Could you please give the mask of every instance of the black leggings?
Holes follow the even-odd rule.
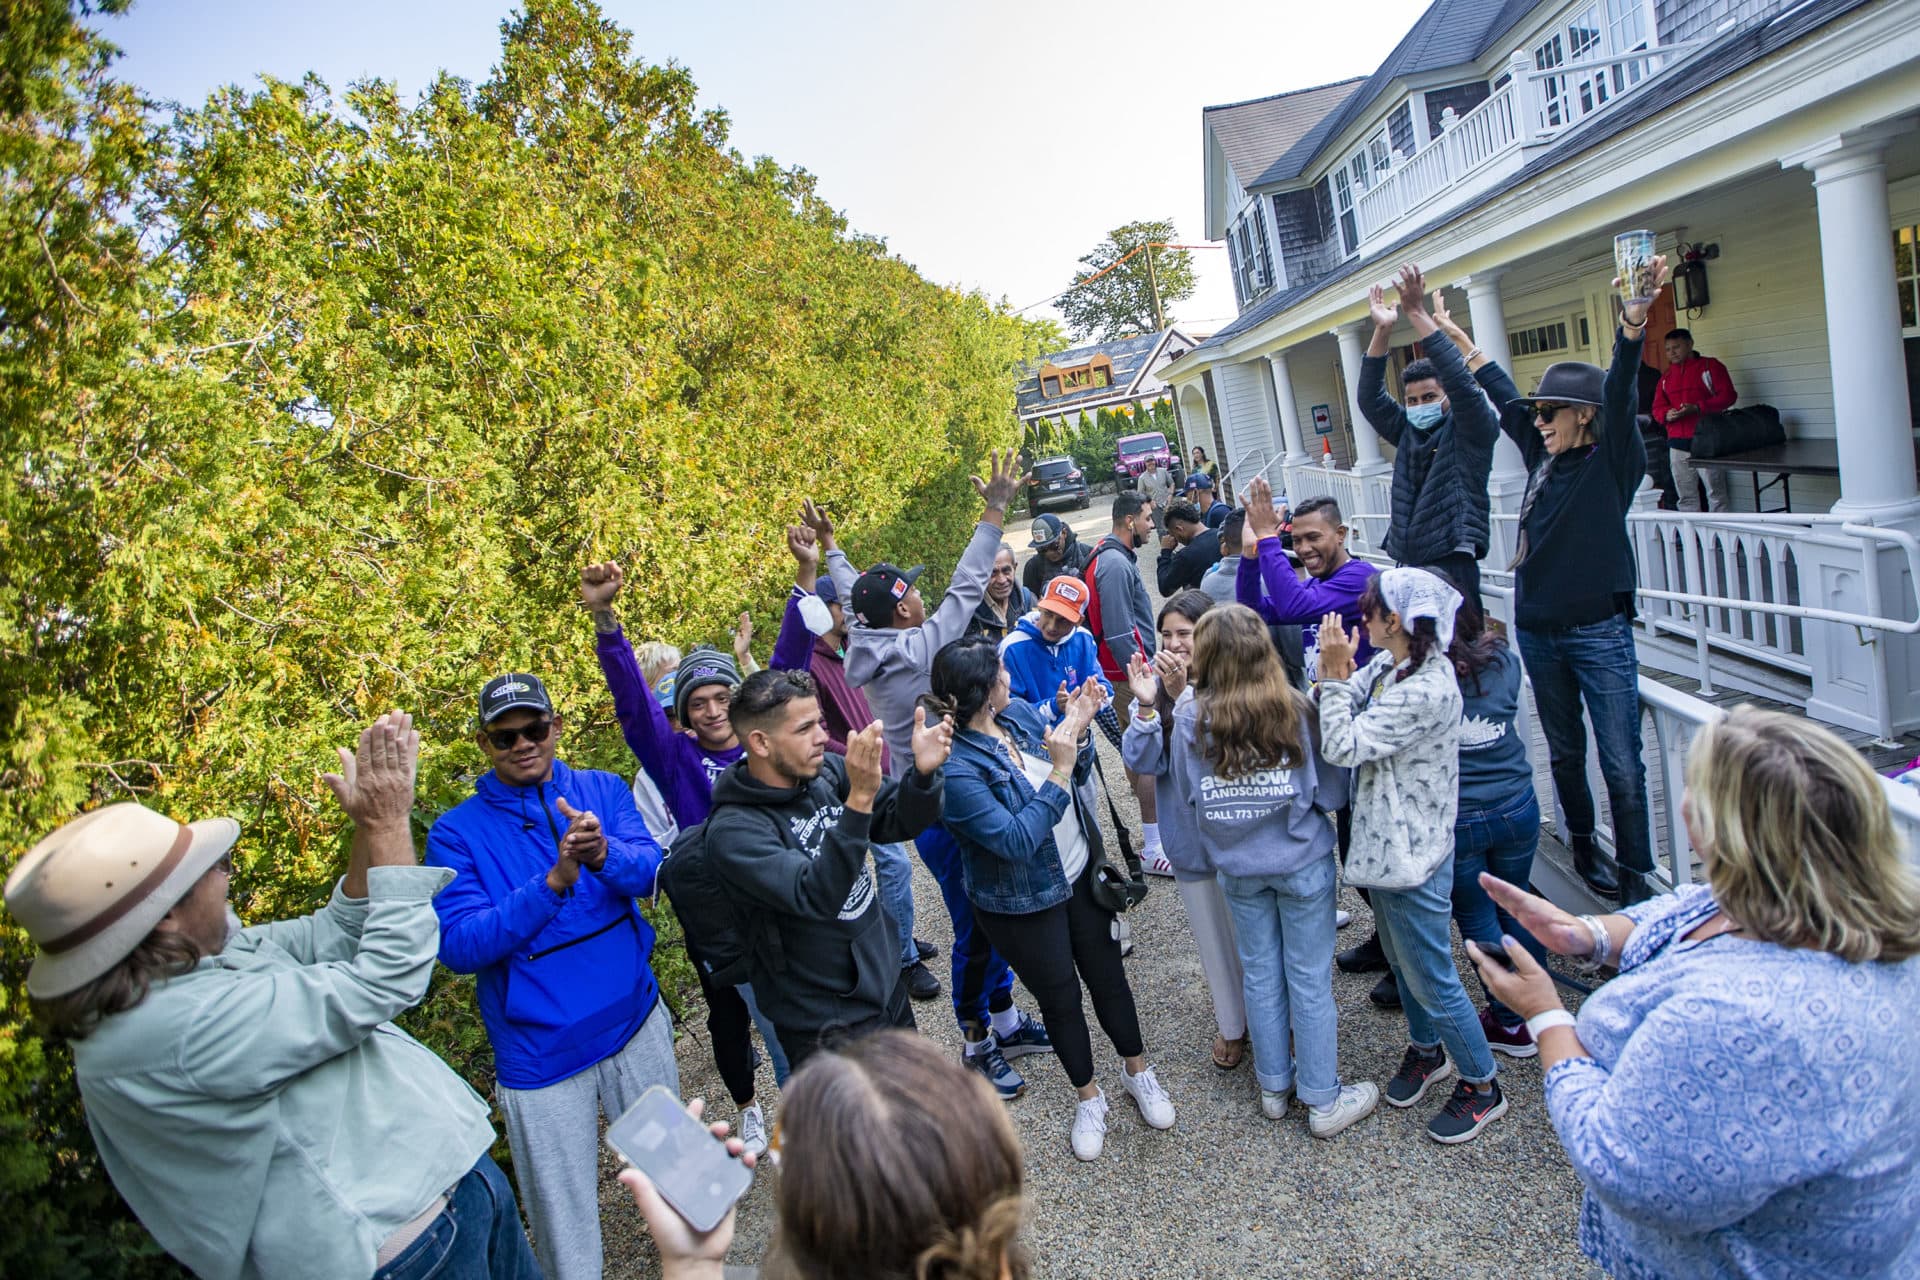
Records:
[[[709,1033],[714,1061],[735,1104],[742,1107],[754,1099],[756,1091],[750,1014],[744,1000],[734,987],[713,983],[689,940],[687,950],[700,984],[707,1008],[706,1025]]]
[[[1034,995],[1056,1053],[1076,1089],[1091,1083],[1094,1075],[1092,1044],[1081,998],[1081,980],[1085,980],[1099,1023],[1122,1058],[1144,1053],[1138,1017],[1119,948],[1111,933],[1112,915],[1092,902],[1089,872],[1083,868],[1067,901],[1035,913],[1001,914],[975,907],[975,916],[991,942]]]

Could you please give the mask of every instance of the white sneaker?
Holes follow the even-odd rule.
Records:
[[[1103,1092],[1097,1092],[1093,1098],[1079,1101],[1071,1132],[1071,1144],[1074,1155],[1083,1162],[1097,1160],[1103,1151],[1108,1106]]]
[[[1380,1096],[1378,1087],[1370,1081],[1343,1086],[1335,1101],[1323,1107],[1309,1108],[1309,1129],[1316,1138],[1330,1138],[1369,1115],[1376,1109]]]
[[[1123,1084],[1137,1105],[1144,1120],[1151,1127],[1163,1130],[1171,1128],[1176,1120],[1175,1110],[1168,1095],[1158,1081],[1151,1066],[1136,1075],[1127,1073],[1123,1068]]]
[[[1284,1118],[1289,1105],[1291,1089],[1272,1091],[1262,1088],[1261,1093],[1261,1110],[1268,1119],[1278,1120]]]
[[[1169,878],[1174,876],[1174,869],[1163,848],[1147,851],[1143,860],[1143,870],[1146,874]]]
[[[1343,909],[1336,909],[1336,928],[1339,929],[1349,926],[1353,920],[1353,914]]]
[[[755,1102],[742,1109],[739,1118],[739,1136],[746,1151],[757,1156],[765,1153],[769,1145],[767,1128],[761,1107]]]

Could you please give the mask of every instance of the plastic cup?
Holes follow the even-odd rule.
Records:
[[[1614,240],[1616,271],[1622,304],[1630,306],[1651,304],[1655,291],[1655,235],[1649,230],[1633,230],[1617,234]]]

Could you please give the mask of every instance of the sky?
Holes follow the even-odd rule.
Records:
[[[1347,5],[1291,0],[1216,0],[1192,10],[1143,0],[986,0],[938,7],[904,0],[708,1],[601,0],[606,15],[634,33],[633,52],[648,62],[676,61],[692,70],[703,107],[723,107],[731,118],[731,146],[817,174],[821,196],[929,278],[1026,307],[1055,295],[1110,229],[1137,220],[1172,216],[1183,243],[1204,236],[1201,109],[1372,72],[1429,0],[1358,0]],[[510,0],[137,0],[129,15],[100,19],[101,30],[124,50],[119,73],[154,96],[194,104],[222,84],[256,85],[262,72],[293,80],[314,70],[338,92],[359,78],[382,77],[414,95],[441,69],[478,83],[497,61]],[[1233,318],[1234,304],[1224,249],[1195,252],[1200,288],[1175,314],[1190,332],[1213,332]],[[1028,313],[1058,316],[1048,304]]]

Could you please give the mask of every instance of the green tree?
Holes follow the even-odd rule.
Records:
[[[1073,333],[1083,340],[1110,341],[1134,334],[1153,332],[1174,323],[1174,306],[1192,296],[1198,285],[1189,250],[1146,247],[1153,244],[1170,244],[1178,241],[1173,222],[1169,219],[1135,222],[1113,229],[1102,243],[1079,260],[1083,265],[1056,305]]]
[[[70,815],[132,796],[178,817],[231,813],[243,824],[234,905],[250,920],[314,910],[344,863],[344,824],[315,773],[362,722],[392,705],[413,711],[425,735],[416,834],[472,788],[471,697],[490,671],[541,670],[567,714],[568,758],[631,773],[572,587],[580,563],[613,556],[627,564],[629,631],[685,644],[717,638],[743,607],[771,628],[788,576],[780,528],[807,494],[835,510],[855,557],[952,565],[978,508],[967,477],[989,448],[1016,443],[1013,378],[1058,332],[925,280],[817,198],[810,174],[731,152],[723,113],[698,110],[687,70],[642,64],[590,0],[530,0],[504,25],[501,63],[482,86],[442,77],[416,98],[375,80],[336,95],[317,79],[226,89],[154,131],[136,92],[107,74],[112,51],[82,25],[94,9],[41,0],[12,6],[0,35],[0,141],[9,198],[0,204],[0,379],[5,379],[0,628],[0,868]],[[0,940],[0,1274],[115,1276],[167,1269],[107,1185],[80,1119],[65,1051],[33,1036],[22,991],[29,942],[6,920]],[[483,1088],[491,1070],[466,981],[444,973],[407,1025]],[[667,927],[655,964],[676,1001],[689,974]]]

